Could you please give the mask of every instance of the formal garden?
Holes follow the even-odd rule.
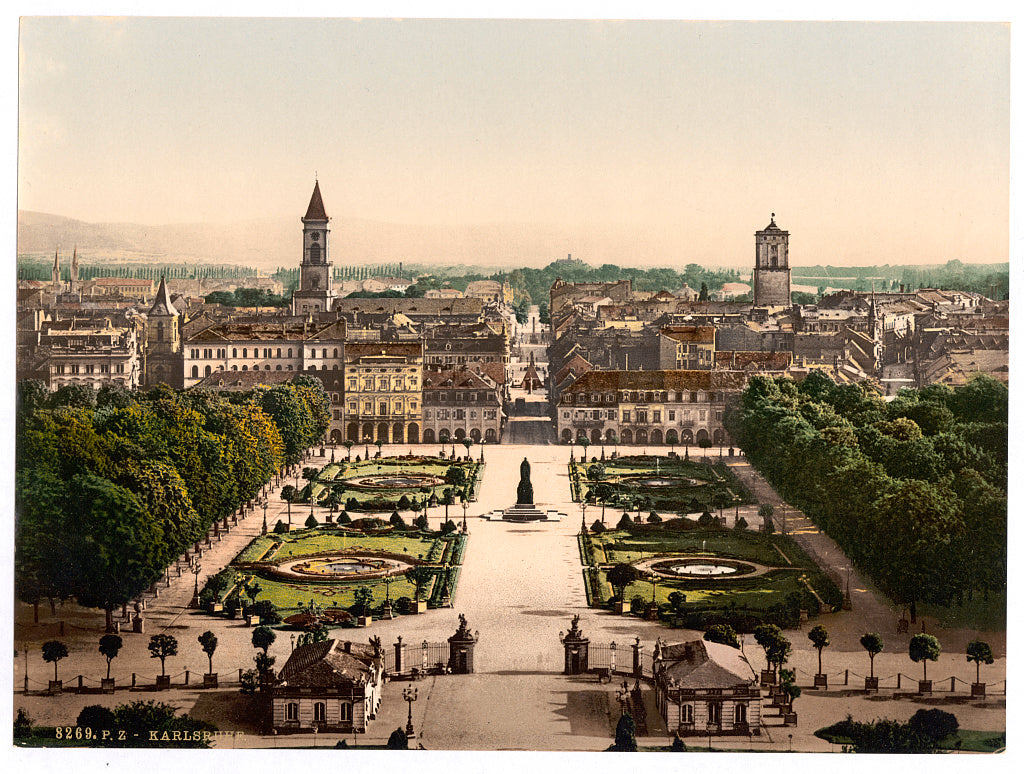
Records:
[[[574,501],[614,508],[654,511],[661,514],[679,512],[689,513],[738,507],[756,501],[725,463],[689,459],[688,450],[684,455],[654,456],[641,455],[570,461],[569,474]]]
[[[623,512],[615,528],[607,530],[599,520],[578,535],[589,605],[661,620],[670,626],[703,630],[715,624],[729,624],[736,632],[751,632],[763,622],[786,628],[798,626],[802,617],[812,617],[843,605],[843,594],[837,586],[792,539],[785,535],[748,530],[741,520],[738,527],[725,527],[707,512],[697,521],[681,517],[660,519],[643,524]]]
[[[350,512],[384,512],[399,511],[424,512],[427,507],[442,505],[446,508],[475,499],[481,482],[484,463],[467,457],[451,457],[409,456],[362,459],[357,455],[355,460],[343,460],[329,463],[322,468],[308,467],[303,470],[303,477],[307,483],[300,487],[289,485],[282,488],[281,496],[289,505],[312,502],[336,512],[341,507]]]
[[[320,625],[367,625],[374,618],[386,618],[402,614],[412,614],[448,604],[456,592],[467,536],[450,520],[437,531],[406,522],[396,511],[389,522],[378,518],[352,519],[342,510],[337,523],[311,526],[295,530],[273,530],[253,540],[223,571],[210,578],[199,596],[199,607],[209,613],[235,618],[258,618],[261,623],[282,624],[301,630]]]

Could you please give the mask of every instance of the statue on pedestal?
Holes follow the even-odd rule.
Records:
[[[530,466],[528,460],[524,457],[520,467],[521,479],[517,488],[517,506],[531,506],[534,504],[532,484],[530,480]]]

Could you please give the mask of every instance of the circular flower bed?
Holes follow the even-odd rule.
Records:
[[[666,578],[675,579],[729,579],[752,574],[762,574],[767,568],[735,560],[709,556],[705,557],[683,557],[664,559],[647,564],[646,569]]]
[[[356,477],[344,480],[345,486],[350,488],[374,491],[381,490],[414,490],[423,487],[434,487],[443,485],[445,481],[441,477],[427,474],[409,473],[397,473],[393,474],[381,474]]]

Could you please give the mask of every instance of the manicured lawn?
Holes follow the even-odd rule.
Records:
[[[612,530],[589,536],[589,563],[598,566],[599,598],[592,601],[595,606],[606,604],[614,593],[606,578],[606,572],[613,565],[623,563],[631,564],[658,556],[712,556],[756,563],[770,570],[762,575],[710,578],[691,577],[676,579],[662,577],[653,585],[646,575],[629,585],[624,595],[627,602],[638,596],[647,601],[653,600],[662,606],[668,604],[670,595],[677,591],[685,595],[684,612],[736,609],[764,613],[775,606],[784,605],[795,596],[804,598],[802,605],[812,609],[814,600],[809,596],[804,580],[829,604],[839,604],[842,595],[816,565],[789,537],[778,534],[769,535],[747,530],[696,530],[679,531],[664,529],[650,530],[645,527],[643,531]]]
[[[654,510],[661,514],[688,513],[704,509],[715,510],[719,498],[730,507],[754,502],[753,497],[726,465],[715,462],[706,463],[664,456],[638,456],[609,459],[598,462],[572,462],[569,467],[573,498],[577,500],[604,501],[611,507],[636,506],[639,502],[646,511]],[[599,479],[591,479],[589,474],[592,469],[603,471]]]
[[[399,501],[403,495],[410,499],[417,498],[421,503],[435,494],[439,500],[443,498],[446,490],[451,490],[455,496],[464,485],[470,499],[475,497],[481,482],[483,464],[475,461],[457,462],[437,457],[387,457],[379,459],[354,461],[343,460],[326,465],[312,485],[304,484],[300,486],[303,501],[309,503],[310,489],[315,502],[323,502],[332,487],[337,489],[343,507],[353,498],[358,504],[358,510],[392,511],[396,509]],[[345,481],[370,476],[400,476],[404,474],[435,476],[443,483],[452,467],[460,467],[465,473],[467,482],[463,485],[440,483],[428,485],[396,486],[385,486],[371,489],[357,486],[346,486]],[[433,515],[439,514],[435,508]]]
[[[956,734],[946,739],[940,745],[940,749],[949,750],[955,750],[957,741],[960,741],[960,750],[967,752],[986,752],[991,753],[1006,747],[1006,736],[1005,732],[980,731],[963,729],[959,729]]]
[[[460,560],[461,553],[456,550],[458,543],[467,538],[456,533],[444,537],[435,532],[412,531],[400,533],[391,530],[378,534],[369,534],[353,529],[319,527],[257,537],[237,556],[231,566],[236,570],[238,579],[255,576],[261,589],[258,599],[269,599],[285,615],[308,604],[310,600],[325,606],[349,607],[354,604],[354,591],[361,586],[368,587],[373,595],[373,605],[380,605],[389,594],[388,586],[383,579],[360,579],[323,581],[287,580],[262,573],[247,563],[264,560],[279,561],[335,551],[350,553],[360,551],[396,554],[426,561],[436,570],[434,581],[421,595],[422,600],[428,599],[439,581],[442,564]],[[395,576],[390,584],[390,598],[393,602],[401,597],[415,598],[415,586],[403,576]],[[282,543],[268,559],[264,559],[268,550],[278,542]],[[459,574],[453,572],[451,594],[455,591]]]

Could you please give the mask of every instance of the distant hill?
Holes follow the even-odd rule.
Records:
[[[127,223],[91,223],[39,212],[19,211],[18,232],[18,255],[50,256],[59,246],[62,256],[77,247],[80,256],[92,262],[159,260],[241,264],[267,270],[299,264],[301,245],[301,222],[297,216],[219,224],[209,223],[150,225]],[[407,262],[432,265],[469,264],[498,268],[522,266],[543,266],[573,250],[595,250],[591,263],[605,262],[606,255],[619,249],[620,260],[631,255],[629,235],[609,235],[609,245],[573,243],[573,237],[550,226],[518,225],[422,226],[385,223],[340,217],[331,222],[331,255],[335,265]]]

